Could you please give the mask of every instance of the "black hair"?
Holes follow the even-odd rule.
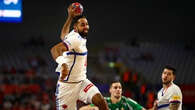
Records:
[[[71,29],[74,29],[74,25],[78,22],[78,20],[82,18],[87,18],[83,15],[79,15],[81,16],[77,16],[73,18],[71,25]]]
[[[165,64],[164,69],[167,69],[172,70],[174,75],[176,75],[176,69],[171,65],[166,65]]]
[[[83,18],[87,18],[85,17],[87,16],[82,15],[74,17],[73,21],[72,22],[73,25],[77,23],[79,19]]]
[[[108,88],[111,88],[113,83],[121,83],[122,86],[122,84],[120,80],[112,80],[110,84],[110,87]]]

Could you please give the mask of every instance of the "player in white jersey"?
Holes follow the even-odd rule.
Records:
[[[89,27],[87,19],[85,17],[81,16],[77,13],[75,13],[75,11],[72,5],[68,7],[68,17],[62,29],[61,34],[61,39],[64,41],[54,46],[51,50],[52,55],[58,64],[58,68],[57,66],[56,71],[59,75],[59,78],[57,83],[56,92],[56,106],[57,110],[76,110],[76,104],[77,100],[83,101],[85,103],[92,103],[97,106],[100,110],[108,110],[108,106],[103,97],[96,86],[94,86],[94,84],[88,80],[86,76],[87,58],[86,37],[88,33]],[[74,29],[70,32],[70,27],[73,19],[76,21],[73,24]]]
[[[87,52],[86,43],[86,39],[81,37],[79,34],[79,33],[72,31],[70,32],[63,41],[66,46],[68,50],[69,51],[65,51],[62,56],[61,56],[57,59],[57,63],[59,64],[57,68],[56,67],[56,72],[60,73],[61,71],[61,64],[63,64],[63,63],[67,64],[68,68],[69,71],[67,76],[63,79],[63,81],[70,82],[78,82],[82,80],[86,79],[87,65]]]
[[[153,110],[182,110],[182,93],[179,87],[173,83],[173,82],[175,78],[175,71],[177,70],[169,65],[168,65],[166,66],[165,66],[163,71],[162,74],[161,79],[162,77],[163,88],[159,91],[157,96],[157,100],[154,105]]]

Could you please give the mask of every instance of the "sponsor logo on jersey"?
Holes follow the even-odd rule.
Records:
[[[65,109],[68,107],[65,103],[63,106],[62,104],[62,108]]]
[[[84,92],[87,92],[93,85],[94,84],[90,84],[86,86],[84,90]]]

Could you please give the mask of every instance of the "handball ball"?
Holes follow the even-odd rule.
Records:
[[[72,4],[73,8],[75,8],[76,13],[78,13],[82,14],[83,12],[83,7],[80,3],[76,2]]]

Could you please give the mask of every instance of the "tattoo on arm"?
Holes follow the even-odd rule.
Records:
[[[171,110],[178,110],[180,103],[170,103],[169,107],[170,109]]]

